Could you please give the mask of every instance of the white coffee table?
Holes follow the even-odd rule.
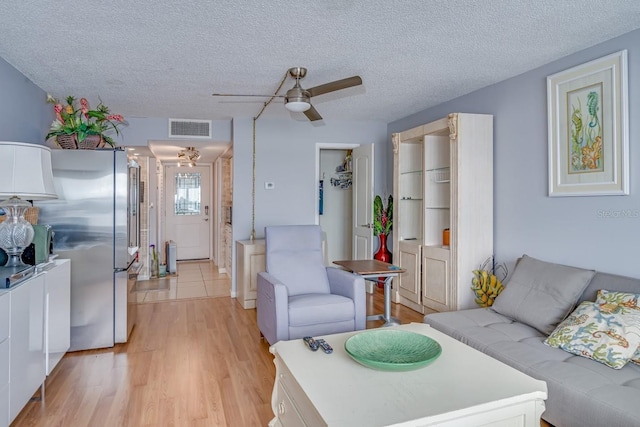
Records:
[[[276,376],[272,398],[272,406],[275,416],[270,426],[452,426],[518,426],[539,427],[547,392],[546,383],[532,378],[420,322],[391,327],[420,333],[434,339],[442,346],[442,355],[431,364],[418,370],[403,372],[378,371],[362,366],[349,357],[344,348],[345,341],[351,336],[362,331],[323,336],[335,351],[331,354],[310,351],[301,340],[280,341],[269,348],[275,356]]]

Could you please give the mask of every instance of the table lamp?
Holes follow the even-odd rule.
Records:
[[[4,221],[0,223],[0,246],[8,255],[7,267],[19,267],[24,265],[21,259],[21,255],[25,248],[31,244],[34,236],[34,231],[32,226],[24,217],[26,210],[33,205],[27,200],[41,200],[57,198],[53,180],[50,149],[42,145],[14,142],[0,141],[0,201],[0,208],[4,210],[6,216]]]

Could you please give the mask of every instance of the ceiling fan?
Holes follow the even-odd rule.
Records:
[[[300,86],[300,80],[305,77],[307,73],[307,69],[303,67],[293,67],[288,70],[288,75],[295,80],[295,85],[283,95],[274,94],[270,95],[232,94],[213,93],[212,96],[225,96],[238,97],[242,96],[257,97],[279,97],[284,99],[286,109],[293,112],[303,112],[310,121],[322,120],[322,116],[317,111],[311,104],[310,99],[316,96],[363,84],[360,76],[354,76],[339,80],[334,81],[307,89]]]

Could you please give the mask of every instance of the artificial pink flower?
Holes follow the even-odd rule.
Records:
[[[121,115],[117,115],[118,114],[114,115],[109,115],[106,117],[108,121],[109,120],[113,120],[118,122],[122,122],[124,121],[124,117]]]
[[[84,117],[88,117],[89,106],[88,102],[86,98],[82,98],[80,99],[81,109],[82,113],[86,116]]]
[[[60,104],[55,104],[54,109],[56,117],[56,118],[59,122],[64,123],[64,121],[62,118],[61,113],[63,109],[63,106]]]

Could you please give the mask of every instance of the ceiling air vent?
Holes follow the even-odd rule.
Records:
[[[202,139],[211,139],[211,126],[212,122],[208,120],[172,119],[169,119],[169,137],[187,139],[191,138]]]

